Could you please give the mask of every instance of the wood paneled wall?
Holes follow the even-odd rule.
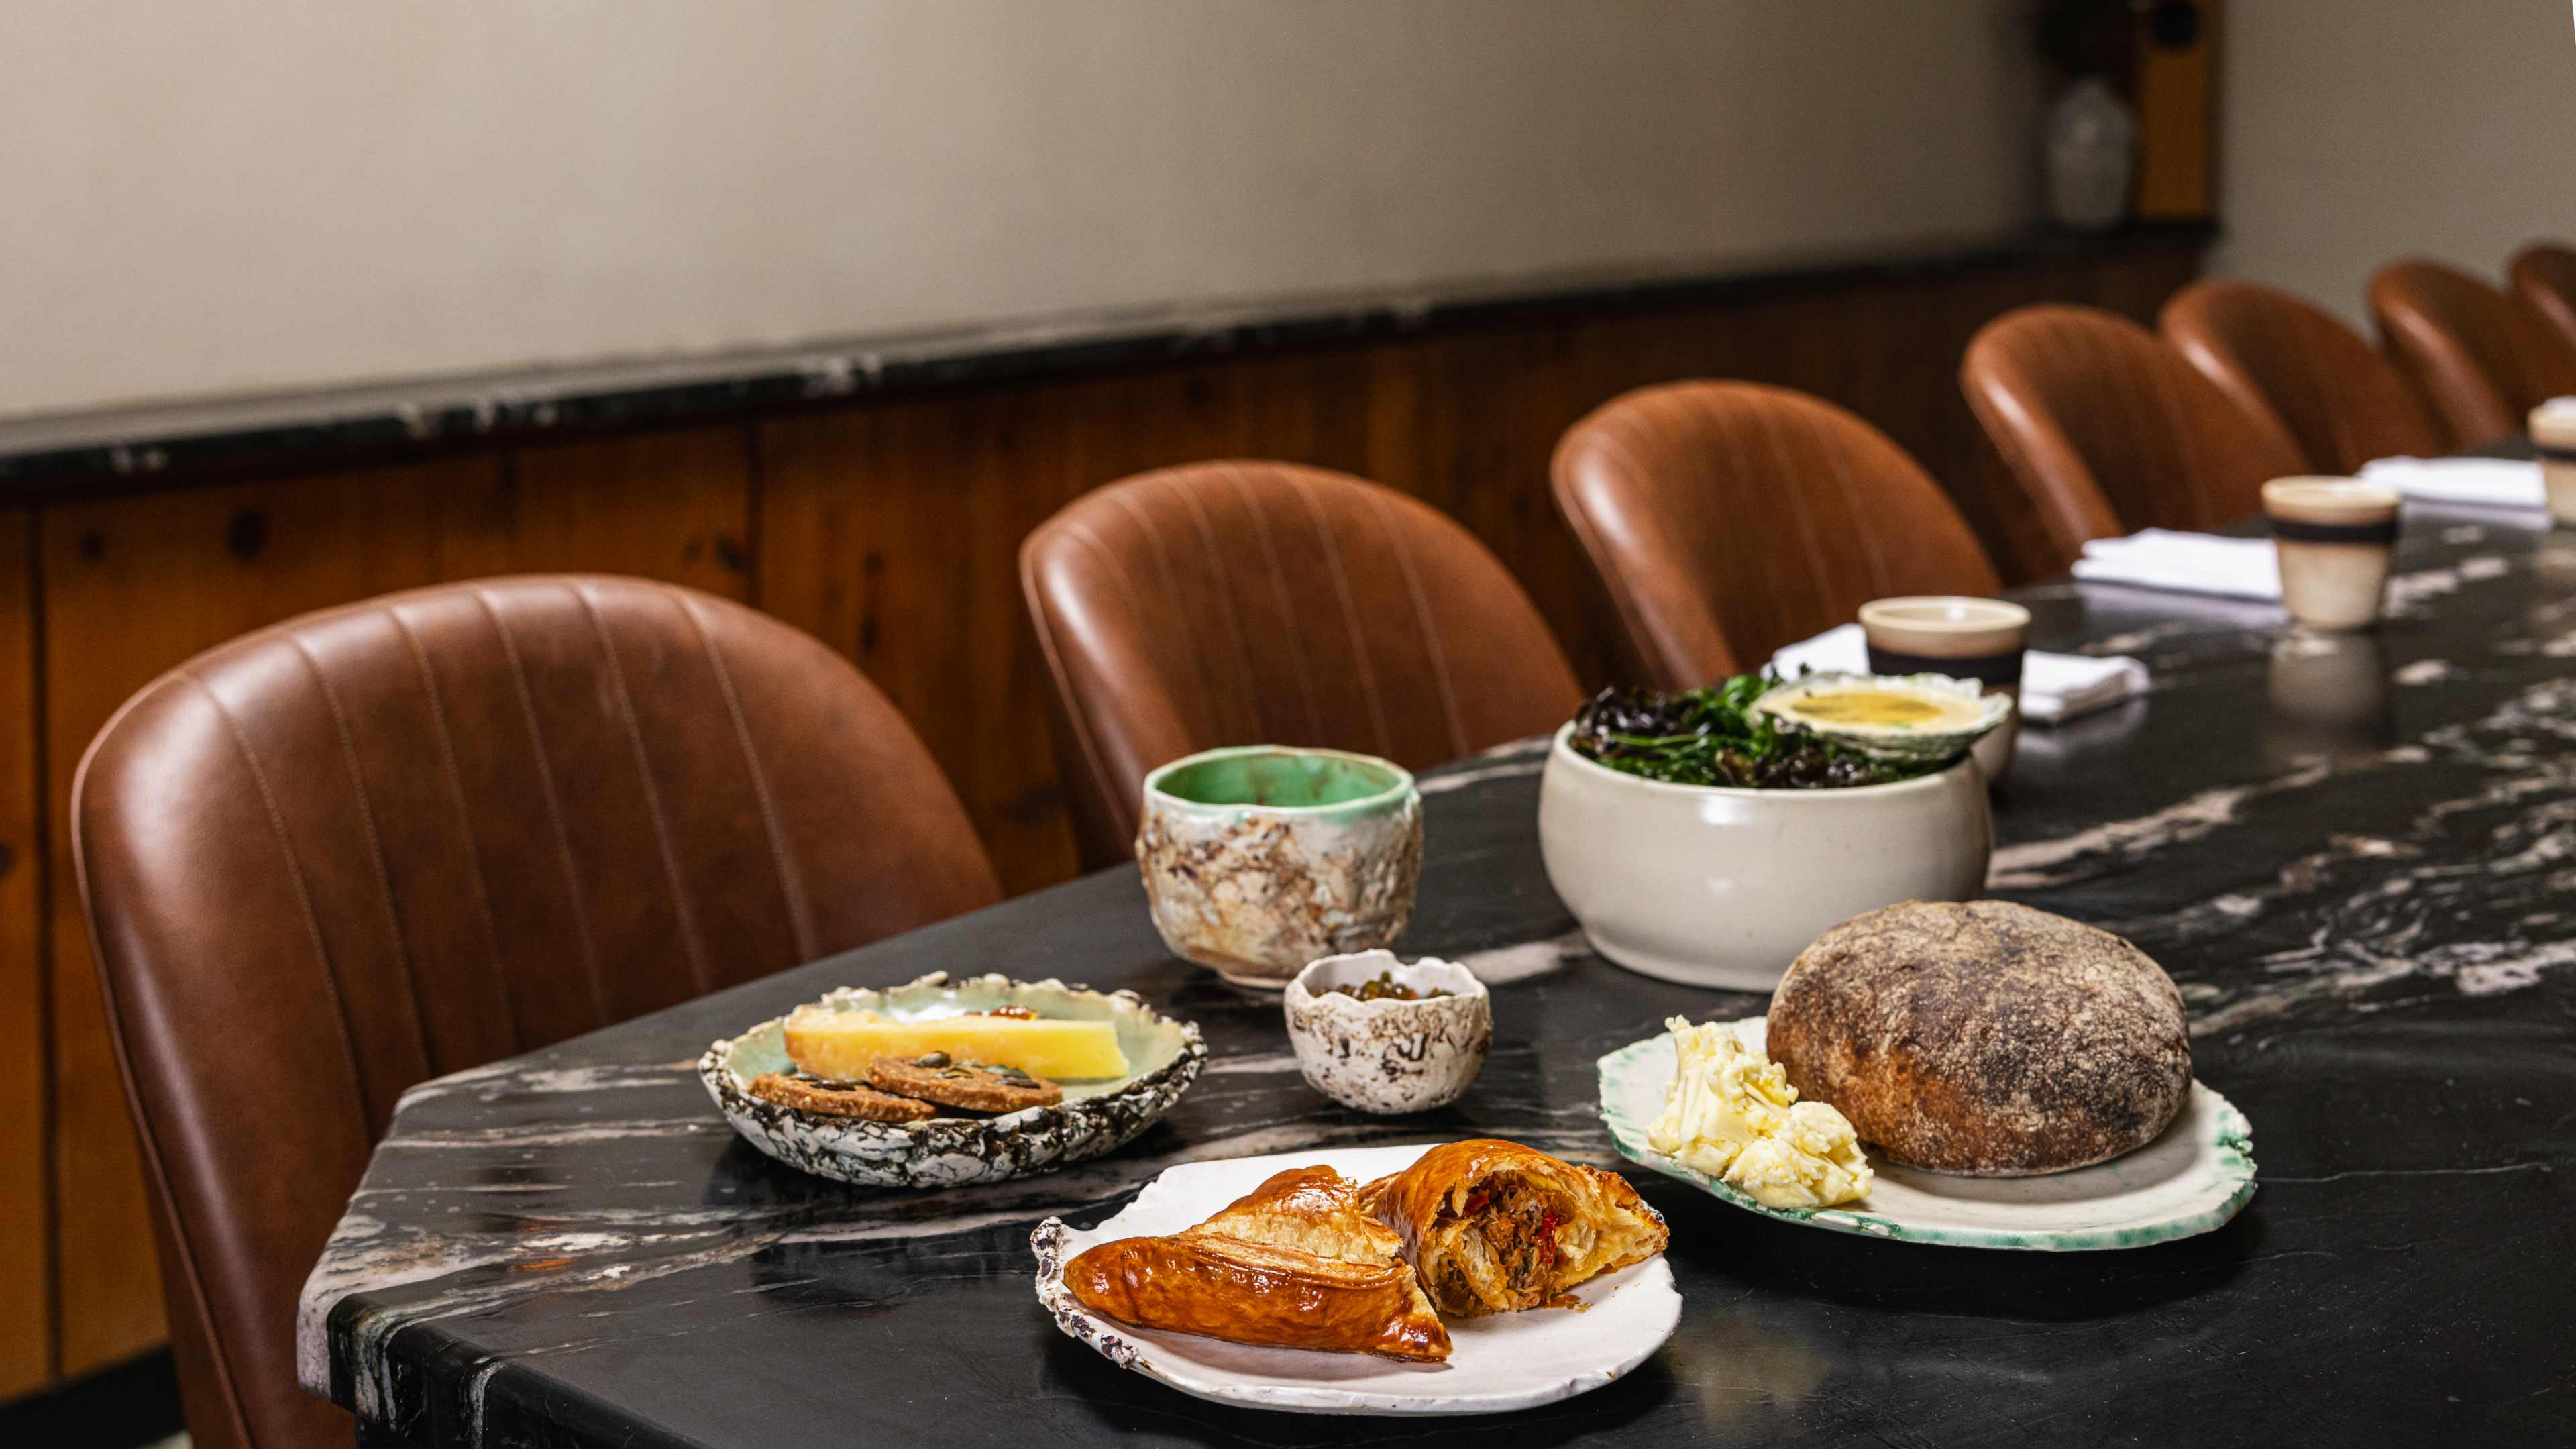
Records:
[[[0,511],[0,1004],[0,1397],[149,1349],[162,1333],[145,1204],[61,828],[82,748],[130,693],[198,650],[296,613],[420,583],[523,570],[594,569],[667,579],[755,603],[852,656],[919,729],[966,801],[1009,890],[1066,879],[1076,867],[1016,573],[1016,544],[1031,527],[1082,491],[1137,470],[1217,455],[1279,457],[1343,468],[1412,492],[1462,519],[1522,578],[1588,678],[1606,678],[1612,657],[1589,579],[1549,500],[1546,465],[1561,430],[1593,406],[1635,385],[1696,376],[1748,377],[1821,393],[1878,422],[1951,486],[2010,576],[2046,567],[2025,513],[2002,488],[1955,387],[1955,362],[1974,327],[2008,307],[2035,300],[2089,300],[2144,319],[2195,270],[2187,248],[2150,248],[1687,308],[1497,322],[1415,337],[857,402],[841,408],[342,473],[252,479]]]

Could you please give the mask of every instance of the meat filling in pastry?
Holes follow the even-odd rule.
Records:
[[[1665,1249],[1670,1234],[1661,1218],[1623,1178],[1504,1141],[1472,1140],[1435,1148],[1406,1170],[1363,1187],[1360,1200],[1378,1219],[1395,1229],[1430,1299],[1443,1314],[1471,1316],[1562,1304],[1569,1290],[1600,1274],[1642,1261]]]

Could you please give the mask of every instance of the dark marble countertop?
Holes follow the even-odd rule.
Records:
[[[1594,1059],[1675,1014],[1745,1016],[1764,1000],[1649,982],[1589,955],[1547,884],[1533,845],[1538,753],[1522,746],[1426,779],[1429,852],[1407,951],[1467,959],[1495,983],[1491,1062],[1461,1103],[1415,1119],[1372,1119],[1331,1106],[1297,1077],[1274,1004],[1247,1001],[1159,947],[1132,874],[1112,871],[411,1093],[307,1290],[305,1375],[388,1443],[719,1446],[1150,1442],[1675,1444],[2568,1443],[2576,1429],[2576,597],[2576,537],[2510,514],[2411,513],[2388,624],[2340,641],[2288,633],[2273,609],[2062,583],[2029,591],[2041,646],[2136,654],[2155,671],[2152,696],[2058,730],[2029,729],[1998,807],[1992,890],[2127,934],[2169,968],[2190,1005],[2197,1073],[2251,1117],[2260,1191],[2220,1232],[2135,1251],[2048,1256],[1874,1242],[1759,1218],[1651,1173],[1631,1176],[1669,1219],[1684,1321],[1658,1356],[1607,1389],[1501,1421],[1337,1419],[1218,1408],[1120,1370],[1058,1332],[1031,1293],[1030,1227],[1050,1212],[1092,1224],[1170,1163],[1318,1146],[1498,1135],[1616,1166],[1594,1108]],[[688,1068],[705,1044],[842,983],[892,983],[941,967],[1128,986],[1205,1028],[1213,1064],[1168,1119],[1111,1157],[1025,1182],[923,1194],[850,1190],[773,1165],[727,1132]]]
[[[2081,257],[2204,246],[2218,234],[2214,223],[2141,224],[2092,236],[2041,229],[1864,252],[1759,258],[1525,279],[1508,283],[1130,309],[698,356],[681,356],[0,420],[0,496],[49,496],[170,476],[358,465],[427,448],[530,443],[625,429],[711,422],[873,396],[1405,335],[1542,316],[1714,304],[1742,296],[1933,277]]]

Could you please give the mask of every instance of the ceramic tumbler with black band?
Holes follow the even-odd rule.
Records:
[[[2576,525],[2576,397],[2558,397],[2545,401],[2531,410],[2526,424],[2544,476],[2549,509],[2555,522]]]
[[[1873,601],[1861,606],[1858,615],[1867,643],[1871,673],[1885,675],[1932,673],[1981,682],[1985,693],[2003,693],[2018,700],[2030,613],[2022,606],[2005,601],[1964,596],[1908,596]],[[2009,767],[2018,736],[2019,708],[2003,724],[1979,741],[1973,752],[1988,781],[1999,779]]]
[[[2339,631],[2368,628],[2379,619],[2399,524],[2400,495],[2391,487],[2349,478],[2293,477],[2266,482],[2262,490],[2263,507],[2277,548],[2283,606],[2295,621],[2314,630]]]

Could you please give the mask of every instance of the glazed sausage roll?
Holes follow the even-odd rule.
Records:
[[[1405,1263],[1352,1263],[1292,1249],[1210,1235],[1188,1234],[1115,1240],[1087,1250],[1065,1266],[1064,1284],[1087,1309],[1124,1323],[1262,1346],[1367,1353],[1398,1360],[1436,1362],[1448,1359],[1452,1342]]]
[[[1619,1175],[1565,1162],[1519,1144],[1487,1139],[1465,1141],[1434,1148],[1406,1170],[1368,1184],[1360,1192],[1363,1205],[1400,1235],[1408,1258],[1435,1306],[1445,1315],[1472,1316],[1562,1304],[1568,1290],[1604,1272],[1642,1261],[1665,1249],[1670,1235],[1662,1218]]]
[[[1086,1308],[1124,1323],[1264,1346],[1369,1353],[1398,1360],[1437,1362],[1449,1358],[1452,1342],[1400,1253],[1401,1237],[1359,1206],[1359,1184],[1321,1166],[1283,1171],[1196,1227],[1172,1236],[1128,1238],[1096,1246],[1066,1264],[1064,1284]]]

